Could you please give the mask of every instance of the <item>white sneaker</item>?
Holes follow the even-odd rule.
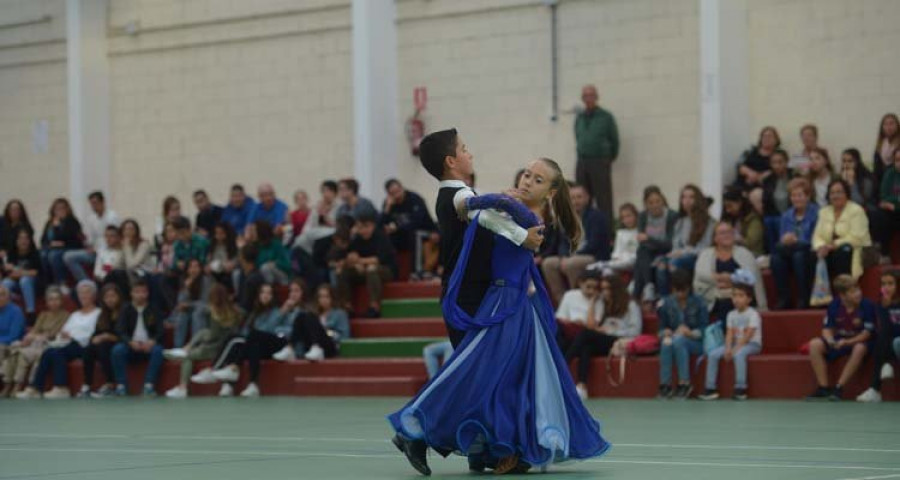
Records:
[[[296,359],[296,355],[294,349],[290,346],[286,346],[272,356],[274,360],[283,362],[292,361]]]
[[[219,397],[233,397],[234,395],[234,390],[231,384],[229,383],[224,383],[220,389],[219,393],[218,394]]]
[[[895,375],[895,372],[893,367],[890,363],[886,363],[881,367],[880,378],[883,380],[893,379]]]
[[[645,285],[642,296],[643,301],[650,302],[655,301],[657,297],[656,294],[656,289],[654,284],[650,283]]]
[[[67,285],[63,284],[59,286],[61,294],[65,297],[69,297],[71,295],[72,291]]]
[[[26,389],[16,394],[16,398],[20,400],[24,400],[39,399],[40,395],[37,391],[32,388],[26,388]]]
[[[172,399],[183,399],[187,398],[187,389],[179,386],[176,386],[166,392],[165,397]]]
[[[51,400],[66,399],[71,398],[70,392],[67,388],[61,387],[55,387],[44,394],[43,398]]]
[[[224,382],[235,382],[239,379],[239,374],[237,370],[230,367],[229,365],[225,367],[214,371],[213,370],[212,375],[216,380]]]
[[[307,360],[315,362],[321,361],[325,358],[324,351],[320,346],[316,344],[311,347],[306,353],[304,357]]]
[[[165,358],[170,359],[185,359],[187,356],[187,352],[182,348],[174,348],[170,349],[164,350],[163,354]]]
[[[882,397],[881,393],[877,391],[872,388],[869,388],[864,392],[857,397],[857,402],[870,403],[879,403],[882,401]]]
[[[582,401],[586,401],[588,398],[588,392],[586,388],[582,385],[577,385],[576,388],[577,393],[579,397]]]
[[[241,392],[240,396],[244,398],[254,398],[260,396],[260,392],[257,385],[252,382],[247,385],[247,387]]]
[[[191,377],[191,382],[199,384],[211,384],[219,382],[213,375],[211,368],[206,368]]]

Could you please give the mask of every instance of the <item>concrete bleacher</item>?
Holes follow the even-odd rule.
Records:
[[[352,338],[344,342],[342,358],[315,363],[300,361],[285,363],[265,360],[260,381],[263,395],[330,396],[411,396],[427,381],[421,354],[422,346],[430,342],[443,340],[446,334],[438,303],[441,287],[435,283],[391,282],[385,289],[385,312],[389,318],[371,319],[354,318],[351,323]],[[749,360],[749,393],[752,398],[769,398],[800,399],[814,388],[814,381],[807,357],[798,352],[802,345],[820,333],[824,310],[804,310],[797,311],[766,312],[763,316],[764,352]],[[589,390],[592,396],[647,398],[655,395],[659,376],[659,361],[657,356],[628,359],[627,380],[622,387],[613,387],[606,379],[606,358],[595,358],[592,362]],[[869,360],[845,391],[848,399],[867,388],[873,368]],[[158,387],[160,394],[178,382],[179,363],[165,362]],[[734,369],[724,364],[720,370],[721,393],[730,396]],[[145,366],[137,365],[129,369],[130,389],[138,394]],[[82,368],[79,361],[69,365],[70,385],[73,392],[82,384]],[[887,381],[883,393],[886,400],[900,400],[900,381]],[[698,391],[702,388],[706,364],[697,365],[692,359],[693,384]],[[219,390],[217,385],[191,385],[191,395],[213,395]],[[658,320],[653,314],[644,318],[643,331],[648,334],[657,332]],[[364,289],[358,289],[355,296],[356,309],[361,312],[368,301]],[[869,295],[873,286],[867,284],[867,278],[877,280],[880,269],[873,269],[861,280]],[[843,363],[833,365],[831,371],[834,381]],[[237,387],[242,388],[246,381],[246,368]],[[194,370],[207,366],[209,362],[199,362]],[[97,382],[104,380],[98,371]]]

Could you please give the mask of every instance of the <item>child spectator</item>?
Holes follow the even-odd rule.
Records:
[[[762,349],[762,323],[760,315],[751,305],[753,301],[755,278],[750,272],[740,270],[732,275],[733,290],[732,299],[735,308],[727,316],[726,325],[725,344],[707,353],[706,388],[704,394],[698,397],[702,400],[715,400],[719,398],[717,386],[719,362],[723,359],[727,362],[733,362],[735,369],[735,384],[733,398],[741,401],[747,399],[747,361],[749,356],[759,354]]]
[[[900,359],[900,290],[900,271],[893,270],[883,272],[881,278],[881,301],[878,307],[878,330],[874,349],[875,359],[871,387],[857,397],[857,401],[876,403],[881,401],[881,389],[883,380],[894,378],[895,372],[890,362]]]
[[[83,382],[79,395],[80,398],[103,398],[113,395],[115,387],[115,376],[112,365],[112,351],[119,341],[117,330],[118,320],[125,306],[123,295],[113,283],[103,287],[100,294],[101,304],[101,312],[97,320],[94,331],[84,351],[82,362],[84,375]],[[99,361],[105,382],[93,395],[90,391],[94,383],[95,364]]]
[[[235,233],[230,224],[222,222],[215,226],[212,234],[208,262],[205,268],[206,273],[212,276],[215,280],[233,290],[233,272],[239,268],[238,254],[238,250]]]
[[[46,309],[41,312],[34,326],[20,342],[13,342],[11,352],[7,360],[4,376],[5,386],[0,398],[13,396],[13,388],[16,388],[15,392],[16,396],[24,390],[26,382],[30,383],[33,378],[34,371],[32,368],[39,359],[46,348],[50,340],[56,337],[66,321],[68,314],[63,308],[62,294],[57,287],[49,287],[45,294]]]
[[[634,272],[634,289],[633,294],[636,299],[642,299],[646,302],[656,300],[656,288],[653,284],[655,266],[665,255],[671,251],[674,232],[674,226],[677,220],[677,214],[668,209],[668,204],[659,187],[654,185],[644,189],[644,201],[645,211],[640,214],[638,224],[638,233],[637,238],[639,243]]]
[[[118,227],[112,225],[107,227],[104,233],[105,240],[96,250],[96,259],[93,272],[94,280],[101,284],[105,283],[107,276],[115,270],[124,270],[125,266],[124,254],[122,248],[122,240],[121,233]]]
[[[26,310],[27,323],[32,325],[35,319],[37,290],[40,284],[39,275],[41,266],[40,255],[29,232],[23,228],[16,233],[16,245],[7,254],[5,262],[0,257],[0,277],[4,286],[11,292],[20,292],[24,298]]]
[[[757,258],[765,253],[764,239],[764,231],[762,219],[751,207],[748,201],[739,190],[727,190],[723,196],[723,204],[722,221],[731,225],[737,234],[735,239],[736,243],[747,248]]]
[[[829,306],[821,336],[811,340],[809,346],[809,356],[818,387],[806,400],[842,400],[843,388],[862,364],[865,357],[870,350],[877,319],[876,307],[874,303],[862,297],[862,293],[855,279],[848,275],[840,275],[833,281],[833,287],[838,296]],[[833,361],[845,356],[850,356],[834,388],[829,388],[828,371],[827,362]]]
[[[625,203],[619,209],[619,227],[616,232],[614,248],[609,261],[599,261],[590,265],[588,269],[601,271],[605,274],[630,271],[634,268],[639,243],[637,239],[638,232],[637,228],[639,212],[632,203]]]
[[[81,308],[70,315],[56,339],[51,341],[41,357],[31,385],[16,397],[20,399],[39,398],[44,390],[47,374],[53,371],[52,389],[42,396],[46,399],[66,399],[71,397],[68,387],[68,363],[81,357],[94,331],[101,310],[96,307],[96,298],[97,288],[94,282],[87,280],[83,280],[76,285],[76,292]]]
[[[792,270],[797,286],[796,309],[808,309],[811,292],[812,268],[813,253],[811,248],[813,232],[818,219],[819,206],[811,201],[812,187],[805,178],[798,178],[791,181],[789,186],[791,206],[782,216],[779,231],[780,238],[771,256],[771,267],[777,290],[777,310],[787,309],[790,305],[789,274]]]
[[[188,265],[182,285],[178,294],[177,303],[168,321],[175,326],[174,347],[179,349],[185,345],[189,333],[194,334],[206,328],[205,318],[203,310],[207,302],[210,289],[212,285],[212,280],[203,271],[202,265],[198,259],[190,259]]]
[[[74,217],[71,206],[66,198],[57,198],[53,203],[49,212],[49,218],[45,225],[41,240],[41,257],[45,278],[50,284],[59,285],[65,296],[69,290],[65,285],[68,273],[63,258],[66,252],[81,249],[83,245],[83,236],[80,222]]]
[[[564,294],[555,313],[558,327],[557,334],[557,340],[561,352],[567,352],[575,339],[585,328],[587,324],[589,311],[593,311],[595,317],[593,322],[599,321],[602,310],[596,307],[596,303],[601,301],[600,296],[600,290],[601,274],[596,271],[584,271],[578,281],[578,288],[569,291]]]
[[[358,181],[352,178],[346,178],[338,181],[338,196],[343,203],[337,210],[336,217],[347,216],[352,216],[355,220],[363,217],[378,218],[378,212],[370,200],[359,196],[359,185]]]
[[[143,392],[144,397],[156,396],[155,387],[163,361],[163,341],[164,331],[163,318],[149,303],[149,287],[144,281],[137,281],[132,288],[132,303],[124,308],[118,320],[117,333],[120,342],[113,349],[111,354],[116,383],[115,396],[127,396],[127,384],[126,365],[143,361],[149,361],[144,379]]]
[[[289,253],[280,240],[275,234],[271,225],[266,220],[254,221],[256,236],[256,244],[259,250],[259,254],[256,262],[260,272],[269,284],[285,285],[289,282],[290,262],[290,258]]]
[[[240,326],[242,313],[230,299],[227,288],[221,284],[214,284],[210,289],[208,305],[200,310],[205,315],[207,328],[196,333],[191,339],[190,343],[181,349],[164,350],[164,357],[181,363],[180,380],[178,385],[166,392],[166,397],[176,399],[186,398],[188,394],[188,381],[190,380],[194,361],[213,360],[224,345],[226,340],[236,334]],[[211,376],[211,369],[206,369],[204,376]]]
[[[708,311],[704,298],[691,292],[691,277],[689,272],[678,270],[672,274],[672,293],[664,298],[661,306],[658,310],[660,346],[660,377],[659,398],[669,398],[688,399],[693,389],[691,382],[689,365],[690,355],[700,355],[703,350],[703,335],[708,323]],[[677,369],[677,385],[673,390],[672,381],[673,362]]]
[[[294,195],[295,210],[290,212],[291,236],[286,241],[286,245],[293,245],[294,240],[301,235],[306,224],[310,217],[311,211],[309,204],[309,196],[305,190],[297,190]]]
[[[118,227],[119,219],[115,212],[106,207],[105,198],[102,192],[96,191],[89,195],[90,211],[84,221],[84,249],[72,250],[66,252],[64,256],[64,263],[75,280],[80,281],[88,277],[82,265],[95,265],[98,252],[106,248],[105,234],[109,226]]]
[[[614,343],[621,338],[630,339],[640,335],[642,324],[642,316],[640,308],[631,298],[621,277],[614,275],[601,279],[599,295],[589,301],[584,328],[574,339],[564,355],[568,363],[577,358],[579,361],[576,390],[580,398],[585,401],[588,397],[587,382],[592,357],[608,355]]]
[[[370,302],[367,317],[376,318],[380,317],[383,283],[394,279],[396,275],[395,251],[383,231],[377,227],[375,216],[364,215],[357,218],[356,225],[357,234],[350,242],[347,255],[339,271],[337,284],[339,305],[344,306],[347,311],[352,311],[352,286],[365,282],[369,295]]]
[[[677,220],[674,229],[672,251],[660,259],[656,267],[656,285],[659,296],[669,295],[669,278],[672,271],[679,269],[693,272],[697,257],[700,251],[710,246],[712,239],[715,221],[708,213],[708,200],[697,186],[690,184],[683,187],[680,197],[680,207]]]
[[[260,372],[260,361],[269,358],[287,345],[291,330],[290,318],[283,314],[275,303],[274,290],[271,284],[266,283],[261,286],[254,306],[247,318],[241,332],[246,334],[244,348],[232,350],[232,354],[225,358],[223,367],[212,372],[213,377],[222,382],[233,383],[238,380],[241,365],[245,359],[249,362],[250,382],[240,395],[244,397],[258,397],[260,392],[257,384]]]

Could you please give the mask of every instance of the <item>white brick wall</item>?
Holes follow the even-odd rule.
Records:
[[[884,113],[900,111],[900,56],[896,53],[900,40],[900,3],[890,0],[757,0],[749,3],[751,116],[755,131],[747,133],[749,144],[762,126],[771,124],[778,128],[788,149],[794,151],[800,149],[799,128],[806,123],[816,123],[820,131],[820,142],[829,149],[833,160],[839,160],[840,151],[851,146],[859,148],[865,160],[870,162],[875,145],[879,121]]]
[[[0,65],[0,210],[11,198],[19,198],[25,203],[32,222],[39,233],[47,217],[47,210],[54,197],[69,194],[68,144],[65,49],[65,42],[55,42],[33,46],[24,45],[65,38],[65,6],[62,0],[9,0],[0,4],[0,23],[13,23],[37,19],[45,15],[53,16],[52,22],[0,30],[0,48]],[[42,120],[48,121],[48,140],[46,153],[35,152],[33,142],[33,131],[35,123]]]
[[[197,2],[130,0],[113,2],[111,17],[114,28],[138,18],[142,27],[167,29],[140,34],[136,38],[117,36],[111,40],[113,171],[113,196],[118,210],[137,217],[142,225],[150,225],[160,213],[163,195],[174,194],[181,200],[184,212],[193,212],[190,194],[195,188],[206,187],[215,202],[225,203],[230,184],[240,182],[254,194],[259,181],[272,181],[279,196],[290,204],[293,190],[304,187],[316,198],[319,181],[352,173],[352,119],[349,2],[254,2],[252,11],[246,10],[250,2],[211,1]],[[252,14],[279,12],[299,5],[304,8],[324,5],[336,7],[323,12],[297,13],[255,20],[217,24],[208,22]],[[187,28],[171,28],[182,23],[199,23]],[[303,33],[325,27],[333,30],[320,33]]]
[[[569,177],[574,175],[575,154],[572,115],[562,115],[557,123],[550,122],[551,89],[550,12],[539,3],[522,1],[450,2],[411,0],[398,4],[399,27],[400,111],[405,117],[412,113],[412,89],[417,86],[427,86],[430,98],[424,121],[430,130],[456,125],[474,153],[480,189],[496,190],[508,187],[517,168],[539,155],[557,159]],[[568,109],[579,103],[582,84],[597,83],[603,105],[616,115],[622,140],[621,156],[614,168],[615,202],[639,201],[642,188],[649,183],[657,183],[673,196],[684,182],[699,182],[698,15],[696,0],[613,0],[562,2],[559,7],[559,91],[561,108]],[[433,199],[435,184],[410,156],[405,161],[414,168],[402,169],[401,179]]]

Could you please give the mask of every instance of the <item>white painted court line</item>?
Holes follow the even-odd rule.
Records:
[[[900,478],[900,474],[892,474],[890,475],[878,476],[874,476],[854,478],[850,478],[840,479],[841,480],[880,480],[896,478]]]
[[[48,438],[71,439],[123,439],[146,440],[185,440],[208,441],[243,441],[266,442],[303,442],[370,443],[377,444],[385,442],[387,438],[382,439],[310,437],[264,437],[242,436],[212,435],[134,435],[112,434],[45,434],[15,433],[0,433],[0,438]],[[823,452],[878,453],[893,454],[900,453],[900,449],[877,449],[841,447],[751,445],[717,445],[695,444],[658,444],[614,443],[615,448],[681,449],[686,450],[746,450],[769,451],[800,451]]]
[[[160,455],[201,455],[220,456],[224,455],[296,458],[301,457],[388,459],[395,460],[402,457],[398,455],[376,454],[354,454],[323,452],[282,452],[227,450],[217,451],[213,450],[155,449],[127,449],[53,448],[38,447],[32,448],[8,447],[0,447],[0,452],[41,453],[75,453],[79,454],[90,453]],[[738,463],[660,461],[642,460],[608,460],[598,459],[585,462],[595,464],[620,464],[666,466],[696,467],[743,468],[833,470],[887,472],[900,472],[900,467],[874,467],[849,465]],[[899,473],[897,475],[879,478],[900,477]]]

